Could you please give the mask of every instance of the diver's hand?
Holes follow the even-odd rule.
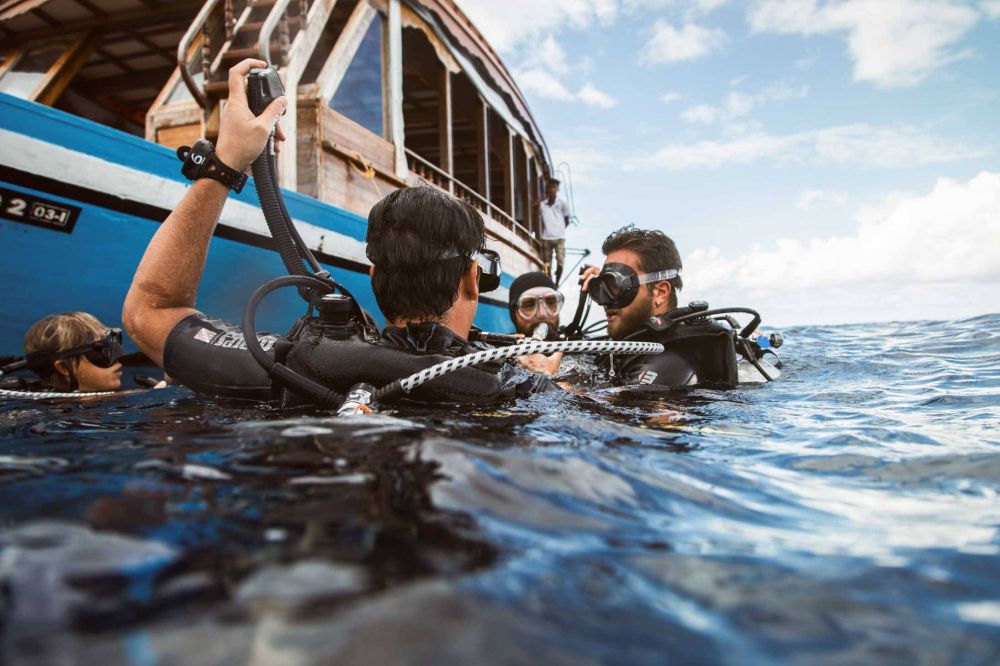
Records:
[[[264,61],[253,59],[245,59],[229,70],[229,95],[221,121],[219,135],[215,151],[218,158],[226,165],[241,172],[245,171],[264,149],[271,132],[275,127],[279,118],[287,109],[287,99],[283,96],[277,98],[258,116],[254,116],[248,105],[245,78],[252,68],[268,66]],[[285,138],[279,127],[275,135],[279,141]]]
[[[524,367],[529,370],[542,373],[551,376],[555,375],[558,371],[563,356],[563,352],[556,352],[549,356],[542,354],[531,354],[518,357],[519,363]]]
[[[601,269],[595,266],[587,264],[581,274],[580,282],[581,286],[581,292],[585,293],[592,278],[600,274]]]

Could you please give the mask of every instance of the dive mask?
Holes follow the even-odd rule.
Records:
[[[498,252],[484,248],[470,253],[465,253],[455,248],[448,248],[439,254],[433,261],[440,261],[462,257],[470,261],[476,261],[478,265],[478,283],[480,292],[487,292],[495,290],[500,286],[501,266],[500,256]],[[376,264],[370,245],[366,250],[366,255],[373,265]],[[400,266],[391,264],[389,265],[397,268]],[[386,265],[383,261],[381,265]]]
[[[559,292],[553,290],[548,293],[542,294],[524,294],[517,300],[516,307],[518,313],[526,320],[530,321],[541,311],[541,317],[558,315],[564,303],[564,296]]]
[[[477,261],[479,268],[478,278],[479,292],[490,292],[500,287],[501,265],[500,256],[498,252],[484,248],[472,254],[471,259]]]
[[[588,295],[597,303],[606,308],[622,309],[632,303],[638,293],[639,285],[671,279],[679,275],[679,271],[672,269],[638,275],[629,265],[618,263],[609,263],[604,266],[601,273],[590,280],[587,289]]]
[[[27,355],[26,360],[29,367],[36,371],[41,370],[43,375],[49,374],[55,361],[71,358],[78,356],[83,356],[96,367],[103,368],[111,368],[125,353],[121,329],[109,329],[102,337],[92,342],[59,352],[35,352]]]

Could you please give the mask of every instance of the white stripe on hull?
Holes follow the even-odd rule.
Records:
[[[105,193],[127,200],[168,210],[172,210],[184,195],[189,185],[38,139],[0,128],[0,145],[4,146],[4,163],[13,168],[55,180]],[[311,250],[365,265],[370,264],[365,254],[365,243],[343,234],[294,218],[297,229]],[[226,204],[220,219],[220,225],[266,237],[270,236],[261,208],[231,198]],[[502,287],[487,297],[503,301],[507,301],[508,291]]]

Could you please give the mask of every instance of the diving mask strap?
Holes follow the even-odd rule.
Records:
[[[666,270],[638,275],[638,280],[639,284],[647,284],[649,283],[672,279],[680,275],[680,271],[675,269],[666,269]]]

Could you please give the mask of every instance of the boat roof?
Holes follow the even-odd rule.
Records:
[[[79,74],[92,82],[104,96],[113,98],[137,119],[148,107],[176,64],[176,46],[205,0],[1,0],[0,5],[0,35],[5,48],[13,48],[42,39],[66,36],[84,31],[101,34],[101,43],[84,65]],[[522,92],[501,59],[482,34],[453,0],[401,0],[424,20],[446,43],[491,106],[526,138],[537,146],[545,163],[552,164],[547,147]]]

